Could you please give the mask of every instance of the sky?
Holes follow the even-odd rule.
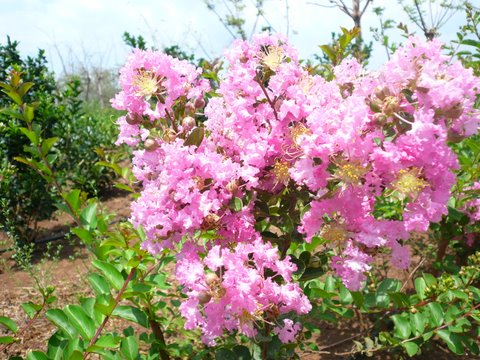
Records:
[[[148,44],[160,48],[177,44],[183,49],[200,57],[214,58],[220,55],[233,39],[214,13],[207,9],[204,0],[0,0],[0,43],[5,44],[7,35],[20,42],[21,55],[35,55],[39,48],[45,49],[50,65],[57,75],[84,66],[115,68],[121,66],[130,50],[121,39],[124,30],[133,35],[142,35]],[[351,29],[353,21],[337,9],[317,6],[312,3],[328,4],[328,0],[265,0],[265,18],[260,18],[256,30],[268,22],[275,31],[287,34],[292,43],[300,52],[301,58],[310,58],[316,53],[320,53],[318,45],[328,43],[332,32],[339,31],[340,25]],[[411,24],[396,0],[375,0],[362,19],[363,34],[367,41],[372,37],[369,27],[378,27],[379,20],[372,10],[374,6],[385,7],[384,18]],[[463,20],[463,13],[457,12],[441,30],[441,40],[448,41],[453,39]],[[254,27],[255,13],[254,0],[243,0],[246,5],[244,12],[246,20],[245,27],[249,35]],[[377,67],[386,60],[385,50],[376,44],[370,66]],[[224,14],[226,10],[221,0],[215,0],[218,13]],[[400,42],[400,31],[395,29],[389,34]],[[420,33],[412,23],[408,29]]]

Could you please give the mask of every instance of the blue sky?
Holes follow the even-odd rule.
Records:
[[[129,50],[122,40],[122,35],[125,30],[133,34],[142,34],[150,44],[159,48],[176,44],[189,51],[204,57],[216,57],[231,43],[232,38],[213,13],[208,10],[203,0],[0,0],[0,42],[5,43],[7,35],[20,42],[20,49],[23,55],[34,55],[39,47],[46,50],[48,59],[57,74],[64,70],[71,71],[74,66],[118,67],[123,63]],[[351,27],[352,21],[337,9],[329,9],[311,5],[316,1],[298,0],[288,0],[289,9],[287,22],[286,0],[265,0],[265,17],[275,30],[284,33],[288,30],[291,41],[304,58],[310,57],[315,53],[319,53],[318,45],[329,42],[331,31],[338,31],[340,26]],[[410,23],[395,0],[375,0],[373,5],[387,8],[383,17]],[[441,39],[447,41],[455,37],[455,33],[463,21],[463,15],[460,11],[441,30],[442,34]],[[371,38],[369,27],[378,25],[378,19],[370,7],[362,21],[365,36],[367,40]],[[246,29],[251,32],[255,17],[254,0],[245,0],[246,8],[244,13],[247,20]],[[384,50],[376,46],[371,66],[376,67],[386,60]],[[399,30],[394,30],[390,33],[394,38],[399,39]],[[224,8],[219,4],[218,11],[223,12]],[[409,29],[418,31],[412,24]]]

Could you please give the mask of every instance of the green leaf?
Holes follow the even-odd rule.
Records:
[[[68,359],[71,360],[84,360],[83,354],[82,352],[78,350],[74,350],[71,354]]]
[[[332,47],[328,45],[320,45],[321,50],[323,51],[334,65],[336,64],[336,56],[334,51]]]
[[[414,285],[417,293],[420,299],[423,300],[425,299],[425,295],[426,283],[424,279],[419,277],[414,280]]]
[[[42,309],[42,306],[38,304],[35,304],[31,302],[26,302],[28,303],[22,303],[22,305],[21,305],[24,311],[30,319],[34,317],[36,313]]]
[[[13,91],[4,91],[4,93],[8,96],[18,105],[22,105],[22,99],[19,95],[19,94]]]
[[[429,287],[437,283],[437,279],[433,275],[426,273],[425,273],[422,275],[427,287]]]
[[[305,281],[314,279],[319,277],[325,274],[325,271],[320,267],[316,268],[312,267],[307,267],[309,268],[306,268],[302,275],[299,279],[299,281]]]
[[[412,357],[417,354],[420,349],[418,345],[414,342],[405,342],[407,343],[402,343],[402,346],[406,351],[409,357]]]
[[[97,203],[94,202],[89,205],[82,210],[80,218],[82,225],[86,227],[88,229],[95,229],[96,227],[97,221],[96,217],[97,207]]]
[[[130,336],[125,338],[121,340],[120,350],[121,352],[127,360],[135,360],[139,356],[139,352],[137,339],[133,336]]]
[[[113,185],[115,186],[114,187],[118,188],[118,189],[127,191],[133,193],[136,191],[131,187],[127,185],[121,183],[117,183]]]
[[[51,149],[56,142],[57,142],[59,138],[57,137],[51,137],[53,138],[49,138],[42,141],[41,148],[42,154],[44,155],[48,154]]]
[[[70,324],[67,316],[62,310],[58,309],[50,309],[45,313],[46,318],[65,333],[69,338],[73,339],[77,337],[77,332],[74,327]]]
[[[113,310],[112,315],[120,317],[127,320],[132,321],[146,328],[150,328],[150,326],[147,315],[144,311],[132,306],[121,305],[123,306],[118,306]]]
[[[232,349],[235,354],[236,355],[238,360],[251,360],[252,358],[249,350],[247,347],[239,345],[237,345],[232,348]]]
[[[457,334],[453,333],[446,329],[442,329],[437,331],[437,335],[446,343],[449,349],[453,352],[458,355],[462,355],[464,352],[464,348],[461,341],[461,337]]]
[[[411,333],[410,323],[407,314],[396,314],[398,315],[393,315],[391,318],[393,321],[395,325],[395,332],[394,330],[395,336],[401,337],[399,338],[403,339],[408,339]]]
[[[20,127],[19,130],[30,140],[32,144],[37,145],[39,144],[39,139],[37,135],[34,131],[29,130],[29,129],[24,127]]]
[[[401,286],[400,282],[396,279],[395,279],[388,278],[380,282],[377,289],[377,293],[382,293],[387,294],[393,292],[398,292]]]
[[[16,341],[14,337],[10,336],[0,336],[0,344],[8,344],[12,343]]]
[[[412,330],[412,331],[415,335],[416,336],[423,334],[423,333],[425,329],[425,325],[427,321],[426,317],[423,313],[419,312],[417,312],[413,314],[410,314],[410,322]]]
[[[235,197],[233,198],[234,210],[236,212],[238,212],[242,210],[243,206],[242,200],[239,198]]]
[[[99,338],[95,343],[95,345],[105,348],[114,348],[118,346],[120,344],[121,338],[120,336],[115,336],[111,334],[106,334],[106,335],[99,337]]]
[[[80,197],[81,191],[78,189],[73,189],[67,194],[66,199],[75,212],[75,213],[79,210],[80,204]]]
[[[65,351],[65,347],[67,346],[67,339],[66,341],[62,334],[61,336],[61,331],[57,331],[52,335],[48,341],[48,349],[47,354],[50,360],[63,360],[63,356]]]
[[[443,309],[442,309],[441,305],[435,302],[433,302],[426,305],[427,306],[425,307],[429,309],[431,315],[428,319],[432,322],[429,324],[433,327],[437,327],[441,325],[442,325],[444,317]]]
[[[226,348],[220,348],[216,350],[215,355],[215,360],[237,360],[237,358],[236,354],[232,351]]]
[[[92,261],[92,265],[94,266],[102,272],[105,277],[112,285],[115,289],[119,290],[123,287],[124,279],[121,273],[111,264],[95,259],[97,260]]]
[[[195,127],[188,136],[185,141],[184,144],[186,146],[194,145],[194,146],[198,147],[201,143],[204,137],[204,128],[202,127]]]
[[[94,321],[87,315],[85,311],[81,306],[77,305],[67,305],[64,311],[71,323],[80,334],[85,340],[90,340],[94,335],[96,330],[95,328]]]
[[[27,123],[31,123],[33,121],[34,117],[34,110],[35,110],[34,106],[31,106],[24,104],[23,112],[24,116],[24,119]],[[39,135],[39,132],[38,133]]]
[[[101,275],[94,273],[90,275],[89,274],[88,279],[93,289],[97,295],[104,294],[110,294],[110,288],[107,282]]]
[[[23,97],[29,90],[34,84],[33,82],[24,82],[18,87],[17,91],[20,96]]]
[[[0,109],[0,114],[4,114],[11,117],[15,118],[19,120],[23,120],[23,114],[17,111],[11,110],[13,109],[3,108],[5,109]]]
[[[6,327],[6,328],[14,333],[17,333],[18,331],[18,327],[15,322],[11,319],[7,317],[3,316],[0,316],[0,324]]]
[[[48,356],[44,353],[40,351],[32,351],[27,354],[26,360],[49,360]]]
[[[84,244],[88,245],[92,243],[94,238],[93,237],[91,233],[87,230],[83,228],[77,227],[72,229],[71,228],[71,232],[77,236],[78,236],[79,239],[83,241]],[[65,210],[69,210],[68,208]]]

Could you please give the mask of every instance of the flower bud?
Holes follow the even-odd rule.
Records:
[[[194,103],[194,107],[197,109],[202,109],[204,108],[206,103],[205,104],[205,100],[201,97],[199,98],[197,98]]]
[[[188,102],[185,106],[185,112],[187,113],[194,114],[196,109],[195,105],[192,102]]]
[[[235,194],[238,189],[238,181],[236,180],[231,180],[226,186],[227,191],[228,191],[233,194]]]
[[[149,138],[147,139],[146,139],[144,143],[144,147],[146,151],[153,151],[158,148],[158,145],[155,139]]]
[[[176,139],[176,135],[174,131],[171,129],[166,129],[162,137],[163,140],[168,143],[172,142]]]
[[[128,113],[125,118],[125,121],[130,125],[136,125],[140,123],[143,119],[141,115],[134,113]]]
[[[203,305],[204,304],[208,303],[211,299],[212,297],[209,293],[205,291],[200,291],[197,297],[199,301],[199,303]]]
[[[185,130],[189,130],[193,128],[195,125],[195,119],[189,115],[182,120],[182,126]]]

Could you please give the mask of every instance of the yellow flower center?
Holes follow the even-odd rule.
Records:
[[[410,196],[414,197],[418,196],[419,192],[429,184],[426,181],[420,178],[421,169],[414,167],[408,170],[404,169],[400,170],[397,175],[397,178],[392,184],[393,189],[400,193],[403,197]]]
[[[307,135],[311,134],[311,133],[310,129],[309,129],[302,124],[296,124],[296,125],[290,128],[290,135],[295,147],[299,147],[299,142],[298,144],[299,137],[303,135]]]
[[[153,95],[158,94],[161,88],[161,83],[163,79],[159,78],[152,72],[145,70],[139,70],[133,81],[133,85],[137,88],[136,95],[146,98],[148,101]]]
[[[363,166],[358,162],[355,161],[351,162],[346,162],[340,165],[336,172],[336,177],[340,179],[344,184],[359,184],[361,180],[367,172],[369,170],[364,166]]]
[[[320,233],[321,237],[323,237],[327,242],[339,245],[343,242],[348,238],[348,232],[344,224],[336,221],[331,223],[324,225]]]
[[[285,56],[282,48],[280,47],[272,46],[268,46],[265,51],[261,53],[259,57],[262,64],[267,67],[273,71],[276,71],[280,64],[285,60]]]
[[[272,172],[275,177],[275,183],[281,183],[285,184],[289,181],[290,177],[289,172],[289,163],[284,161],[280,160],[277,159],[274,166],[272,170]]]

